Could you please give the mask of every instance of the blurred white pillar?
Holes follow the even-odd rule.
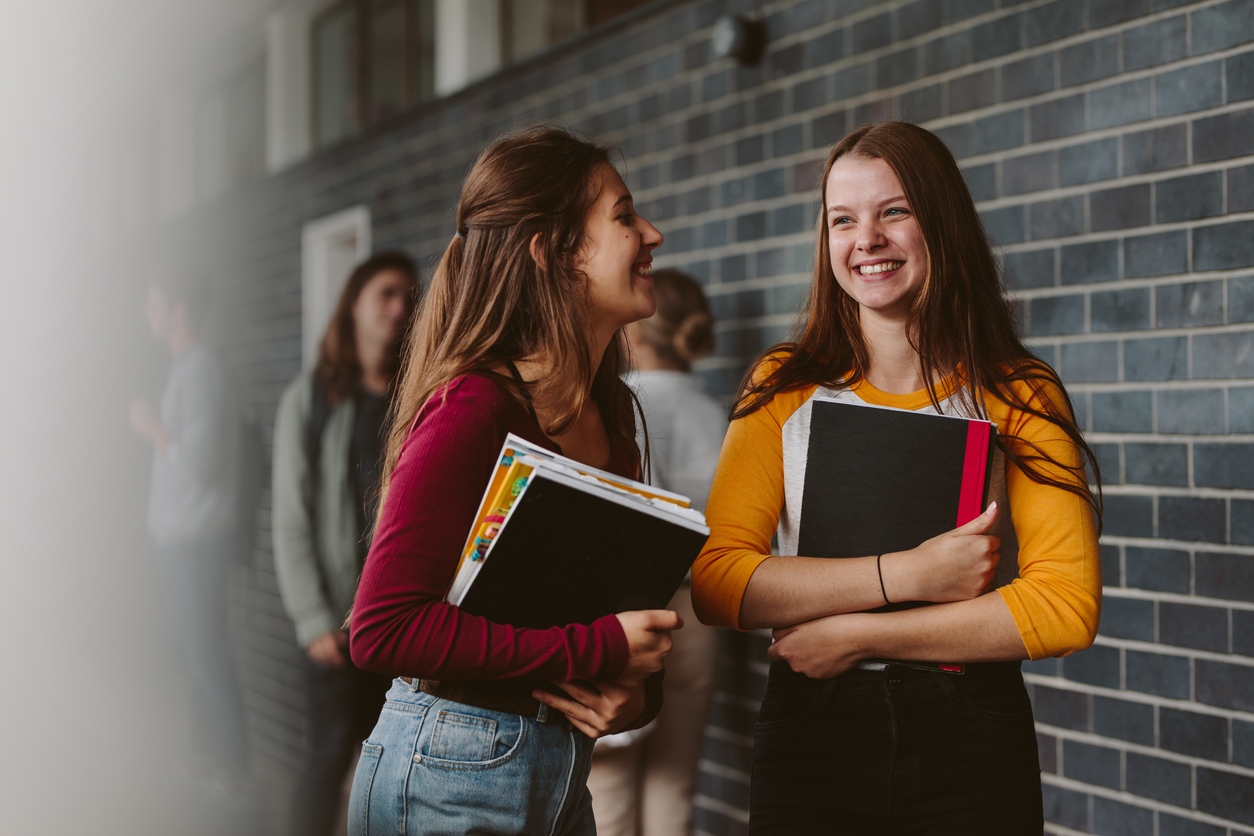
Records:
[[[266,171],[273,173],[294,164],[308,155],[311,149],[311,83],[310,49],[313,6],[306,0],[299,0],[277,10],[268,17],[266,27]]]
[[[302,228],[302,367],[311,368],[316,360],[317,348],[328,323],[339,295],[349,275],[356,265],[367,258],[371,251],[371,234],[369,207],[359,205],[307,223]]]
[[[501,40],[499,6],[497,0],[436,0],[435,13],[436,22],[435,91],[438,96],[448,95],[497,70],[501,65]]]
[[[161,108],[159,138],[159,172],[158,199],[160,215],[164,218],[173,218],[191,209],[196,200],[196,112],[195,103],[191,95],[167,99]]]

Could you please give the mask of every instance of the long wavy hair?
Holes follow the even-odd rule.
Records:
[[[881,159],[896,173],[921,230],[928,254],[928,275],[910,307],[907,335],[918,356],[930,400],[940,410],[934,379],[954,371],[960,375],[959,402],[972,414],[987,418],[984,398],[992,396],[1011,407],[1055,424],[1073,441],[1082,454],[1078,467],[1060,461],[1034,443],[1015,436],[999,436],[998,447],[1033,481],[1058,487],[1083,497],[1094,508],[1100,532],[1102,501],[1097,460],[1076,424],[1070,399],[1053,369],[1024,346],[990,244],[956,161],[942,141],[926,129],[899,121],[862,126],[842,139],[828,155],[819,187],[821,206],[825,207],[826,184],[833,165],[844,156]],[[770,348],[743,378],[731,415],[732,420],[755,412],[778,393],[814,385],[852,385],[866,378],[871,356],[860,323],[858,303],[840,287],[832,270],[824,210],[819,217],[814,275],[804,313],[792,341]],[[763,361],[772,355],[781,361],[762,377],[754,376]],[[1096,489],[1091,488],[1083,468],[1090,467]],[[1062,402],[1044,393],[1056,387]],[[1026,384],[1026,398],[1011,384]],[[1070,473],[1072,478],[1058,478],[1049,471]]]
[[[686,372],[690,369],[691,363],[709,354],[715,347],[714,323],[707,298],[699,283],[687,274],[675,269],[660,269],[653,272],[654,291],[657,307],[655,315],[637,323],[639,334],[660,359],[678,366]]]
[[[407,434],[421,407],[452,379],[470,372],[494,376],[521,401],[552,412],[553,420],[541,429],[548,435],[559,435],[572,425],[590,396],[599,407],[612,448],[629,450],[639,474],[642,462],[636,442],[632,394],[618,376],[625,368],[626,345],[620,328],[601,357],[590,357],[585,275],[576,266],[576,256],[583,244],[586,217],[599,195],[596,186],[598,171],[612,163],[610,148],[560,127],[540,126],[499,138],[481,153],[464,182],[456,214],[456,230],[443,255],[419,309],[404,360],[388,444],[383,483],[385,492]],[[548,377],[522,385],[495,370],[507,362],[538,358],[554,364]],[[531,256],[531,241],[538,235],[538,257]]]
[[[417,286],[417,268],[412,258],[401,251],[383,251],[372,256],[354,268],[341,292],[327,329],[320,343],[313,374],[325,391],[329,405],[353,398],[362,376],[362,369],[357,350],[353,309],[363,290],[371,280],[384,271],[394,271],[406,276],[411,289],[407,296],[407,310],[404,320],[407,325],[412,315]],[[399,367],[404,335],[402,331],[391,345],[385,359],[384,374],[394,382]]]

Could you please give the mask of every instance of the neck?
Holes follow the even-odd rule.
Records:
[[[357,342],[357,354],[362,373],[362,384],[365,389],[375,394],[382,394],[390,388],[392,381],[386,371],[387,351],[387,346],[381,343],[365,340],[358,337]]]
[[[862,330],[870,355],[870,367],[867,374],[867,381],[876,388],[889,394],[907,394],[924,389],[927,384],[922,371],[919,355],[908,338],[906,321],[884,317],[863,308],[860,317]]]

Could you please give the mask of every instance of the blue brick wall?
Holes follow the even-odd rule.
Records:
[[[1000,255],[1029,343],[1060,370],[1100,460],[1107,491],[1103,565],[1106,600],[1099,638],[1090,651],[1024,666],[1037,710],[1049,832],[1193,834],[1254,833],[1254,4],[1247,0],[892,0],[673,0],[660,3],[467,90],[375,128],[188,220],[188,236],[212,240],[233,290],[235,353],[255,407],[266,417],[299,361],[299,233],[302,222],[360,202],[371,206],[376,245],[406,247],[430,269],[452,235],[451,213],[466,168],[486,139],[518,122],[558,119],[619,142],[638,207],[667,234],[658,264],[682,267],[703,280],[719,319],[719,350],[698,368],[718,394],[729,395],[749,359],[788,331],[808,280],[816,214],[815,183],[827,147],[860,121],[893,117],[917,121],[936,131],[957,154]],[[698,826],[705,833],[745,833],[748,755],[767,639],[727,634],[700,787]],[[276,604],[272,570],[263,549],[245,592],[252,709],[265,753],[289,763],[300,731],[292,707],[299,703],[290,630]],[[760,66],[743,68],[710,55],[711,25],[724,12],[756,13],[767,24],[768,50]]]

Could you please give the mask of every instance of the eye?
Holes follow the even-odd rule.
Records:
[[[624,223],[631,224],[634,219],[634,213],[629,211],[619,215],[617,219]]]
[[[830,224],[833,227],[841,225],[853,224],[853,219],[847,216],[838,216],[832,218]]]
[[[908,210],[904,208],[900,207],[892,207],[886,211],[886,215],[904,215],[909,214]]]

